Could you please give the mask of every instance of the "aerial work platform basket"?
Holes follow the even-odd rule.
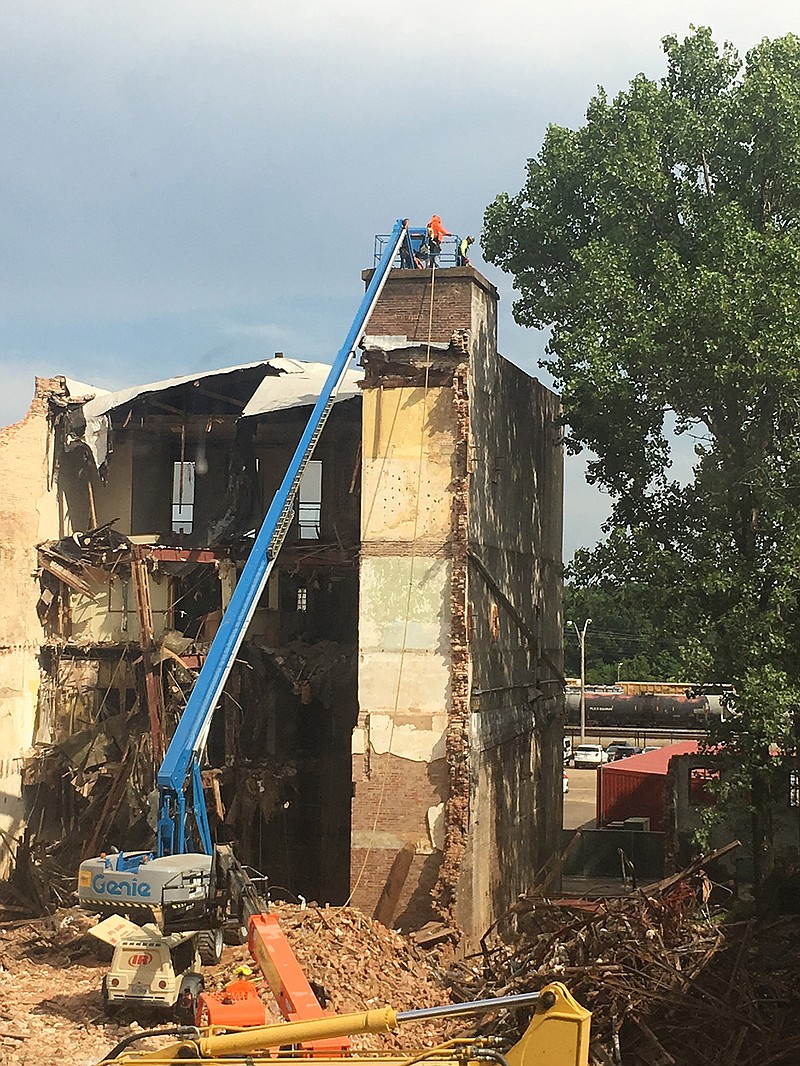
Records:
[[[417,227],[408,227],[406,239],[401,245],[392,263],[392,268],[415,269],[425,269],[431,265],[427,249],[427,230],[425,226]],[[438,256],[437,267],[442,268],[462,265],[459,249],[461,237],[454,234],[441,239],[441,252]],[[392,242],[393,234],[377,234],[374,239],[374,261],[376,265],[380,262],[386,248]]]

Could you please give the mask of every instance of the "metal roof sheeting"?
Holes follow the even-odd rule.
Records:
[[[317,401],[331,369],[330,365],[313,362],[302,362],[284,357],[269,360],[269,366],[279,372],[276,377],[270,374],[264,378],[243,410],[242,418],[266,414],[293,407],[313,405]],[[365,377],[361,369],[346,370],[344,379],[335,397],[335,403],[360,395],[358,384]]]
[[[666,775],[670,759],[676,755],[695,754],[699,751],[697,741],[686,741],[660,748],[656,751],[644,753],[609,763],[604,766],[605,771]]]
[[[280,356],[275,358],[193,373],[150,383],[142,384],[111,392],[87,387],[86,391],[97,394],[82,407],[86,422],[85,440],[99,469],[107,457],[109,418],[111,412],[141,397],[167,391],[177,386],[224,376],[239,371],[263,367],[265,374],[242,411],[241,417],[257,416],[291,408],[314,405],[331,370],[330,364],[299,361]],[[360,395],[358,384],[363,378],[363,370],[354,369],[346,372],[345,378],[335,398],[335,403]]]
[[[64,379],[70,398],[78,400],[88,397],[95,398],[109,394],[107,390],[94,385],[76,380],[66,376]]]
[[[276,360],[262,360],[228,367],[194,373],[146,384],[135,385],[121,390],[104,393],[87,402],[84,407],[84,415],[87,420],[101,416],[142,396],[167,390],[180,385],[257,367],[270,365]]]

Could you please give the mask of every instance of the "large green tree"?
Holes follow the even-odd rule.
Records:
[[[613,100],[599,90],[578,130],[551,126],[517,196],[499,195],[486,211],[483,242],[487,259],[512,273],[519,294],[514,313],[519,324],[552,330],[545,361],[563,395],[568,446],[594,451],[589,477],[606,488],[615,502],[605,545],[577,565],[585,582],[640,582],[693,620],[695,637],[686,644],[686,676],[734,683],[738,696],[726,749],[753,810],[757,881],[762,887],[773,863],[769,798],[785,787],[800,696],[800,105],[800,40],[793,35],[763,41],[741,60],[731,45],[717,46],[709,29],[698,28],[684,40],[665,38],[666,74],[660,81],[639,75]],[[670,476],[670,430],[692,438],[696,456],[693,482],[682,486]]]

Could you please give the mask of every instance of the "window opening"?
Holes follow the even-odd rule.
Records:
[[[719,771],[701,767],[691,767],[690,771],[689,788],[689,801],[691,806],[716,806],[717,799],[713,784],[719,781]]]
[[[297,589],[296,608],[298,612],[307,612],[307,587],[301,587]]]
[[[309,461],[300,482],[298,507],[299,539],[304,540],[316,540],[320,538],[320,529],[322,494],[322,461]]]
[[[177,462],[173,463],[172,520],[172,532],[191,534],[193,527],[193,519],[195,488],[195,462]]]

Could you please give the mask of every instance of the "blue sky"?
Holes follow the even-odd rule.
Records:
[[[371,263],[373,234],[387,231],[398,216],[422,223],[435,211],[453,231],[479,233],[484,209],[499,191],[517,192],[549,122],[577,126],[598,83],[615,93],[640,70],[657,77],[664,71],[660,37],[703,23],[744,51],[763,37],[800,30],[793,4],[767,1],[746,7],[716,0],[657,0],[543,3],[539,0],[407,0],[403,3],[230,0],[6,0],[0,7],[0,186],[3,208],[0,218],[0,425],[22,417],[32,394],[34,374],[64,374],[110,388],[257,358],[282,350],[290,357],[330,361],[344,337],[361,294],[360,270]],[[607,501],[585,485],[580,458],[568,465],[564,555],[596,539]],[[501,290],[500,351],[524,369],[548,380],[537,368],[543,340],[513,324],[511,279],[483,263],[478,252],[471,258]]]

